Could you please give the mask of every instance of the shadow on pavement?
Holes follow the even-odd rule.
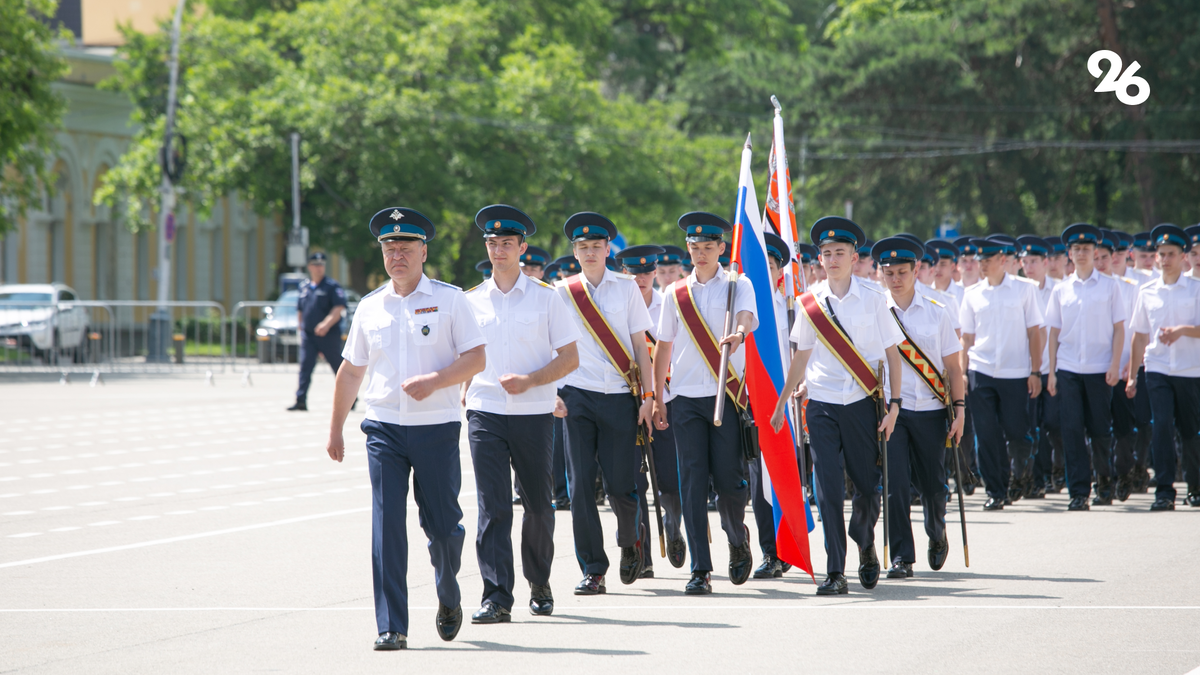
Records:
[[[503,644],[485,641],[465,641],[465,644],[469,644],[481,650],[501,652],[521,653],[558,654],[566,653],[605,656],[646,656],[647,652],[636,650],[595,649],[555,647],[530,647],[508,644]]]
[[[685,628],[702,628],[706,629],[723,628],[737,628],[734,625],[723,623],[673,621],[625,620],[594,616],[587,616],[563,614],[554,614],[555,618],[569,619],[579,623],[598,625],[641,627],[660,626],[673,626]],[[554,621],[544,622],[540,621],[537,623],[559,623]]]

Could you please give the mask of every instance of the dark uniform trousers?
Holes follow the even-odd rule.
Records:
[[[1200,414],[1200,378],[1170,376],[1152,372],[1146,374],[1149,397],[1153,415],[1152,450],[1156,486],[1156,498],[1175,499],[1176,491],[1173,484],[1176,478],[1175,434],[1177,430],[1181,439],[1183,477],[1187,484],[1188,493],[1200,493]]]
[[[1064,469],[1065,463],[1061,431],[1059,421],[1059,405],[1060,397],[1050,395],[1047,389],[1048,374],[1041,374],[1043,390],[1036,399],[1029,399],[1031,420],[1031,437],[1035,438],[1033,475],[1035,479],[1044,483],[1051,479],[1055,471]]]
[[[1113,474],[1112,463],[1112,423],[1111,412],[1112,388],[1106,383],[1104,374],[1079,374],[1059,369],[1057,373],[1061,431],[1065,448],[1067,486],[1071,497],[1086,497],[1090,494],[1093,471],[1099,479],[1098,492],[1110,492],[1109,482]],[[1091,453],[1088,449],[1087,436],[1091,438]]]
[[[460,568],[465,532],[461,524],[462,512],[458,502],[461,474],[458,446],[461,426],[459,422],[432,425],[404,426],[364,419],[360,427],[367,437],[368,468],[372,487],[372,565],[374,596],[378,633],[395,632],[407,635],[409,622],[407,581],[408,545],[406,525],[409,471],[413,474],[414,495],[419,511],[419,522],[429,540],[428,547],[434,573],[436,592],[440,603],[449,607],[459,607],[461,596],[456,576]]]
[[[297,400],[306,400],[308,390],[311,383],[312,372],[315,367],[318,353],[323,354],[336,376],[342,360],[341,352],[344,346],[339,327],[335,325],[323,336],[319,336],[310,331],[300,331],[301,338],[299,359],[300,363],[299,385],[296,394]]]
[[[1136,394],[1132,402],[1132,408],[1135,426],[1137,430],[1135,442],[1135,470],[1144,473],[1148,466],[1152,465],[1151,453],[1152,437],[1152,413],[1145,369],[1141,368],[1138,373]],[[1120,394],[1124,397],[1123,388]]]
[[[513,511],[510,466],[516,472],[523,511],[521,535],[521,556],[524,577],[532,584],[548,585],[554,552],[553,536],[555,516],[551,500],[553,481],[551,474],[551,458],[553,419],[551,414],[527,415],[506,415],[467,410],[468,434],[477,487],[478,511],[477,555],[483,584],[482,602],[492,601],[509,610],[513,608],[515,575],[512,539]]]
[[[1127,380],[1120,380],[1113,389],[1110,407],[1114,440],[1114,474],[1116,478],[1124,478],[1130,475],[1136,464],[1135,454],[1137,446],[1138,430],[1142,426],[1137,420],[1135,409],[1135,399],[1129,399],[1125,394]],[[1142,395],[1143,382],[1139,381],[1137,394]]]
[[[848,534],[860,547],[865,548],[874,544],[874,527],[880,516],[881,473],[877,432],[878,425],[874,399],[868,398],[850,404],[842,405],[810,400],[807,406],[807,417],[812,454],[818,507],[821,518],[827,556],[827,574],[844,573],[847,543],[844,509],[844,474],[848,474],[855,488]]]
[[[553,417],[553,442],[552,473],[554,485],[553,497],[555,501],[568,498],[569,490],[568,491],[566,464],[564,446],[564,433],[563,418]]]
[[[964,394],[964,430],[962,439],[960,443],[960,449],[967,465],[963,467],[963,471],[969,471],[972,476],[980,476],[977,454],[977,442],[974,425],[971,413],[971,398],[969,394]],[[965,480],[970,480],[969,476],[964,476]]]
[[[910,515],[911,487],[914,483],[920,492],[924,515],[925,531],[931,541],[941,541],[945,532],[945,515],[948,487],[945,482],[945,460],[948,429],[946,410],[914,411],[901,409],[894,431],[887,444],[889,464],[889,518],[892,554],[906,563],[915,563],[915,547]]]
[[[610,562],[604,550],[603,530],[594,496],[597,467],[601,471],[604,488],[617,521],[617,545],[623,547],[635,546],[639,541],[640,512],[644,507],[637,493],[637,474],[640,467],[639,449],[636,443],[637,405],[630,393],[606,394],[565,386],[558,391],[568,411],[564,424],[565,452],[571,503],[572,525],[577,557],[584,574],[606,574]]]
[[[676,540],[681,538],[681,528],[682,510],[674,431],[671,425],[666,430],[654,429],[653,441],[651,447],[657,473],[656,477],[660,494],[655,497],[662,510],[664,531],[668,540]],[[638,491],[641,503],[647,505],[642,510],[641,522],[643,527],[642,540],[643,555],[647,566],[651,568],[654,555],[651,536],[651,510],[647,497],[650,487],[649,474],[638,471],[637,479]]]
[[[717,496],[716,504],[722,527],[731,545],[740,546],[746,542],[745,511],[750,495],[736,406],[726,394],[723,415],[725,423],[718,427],[712,424],[716,397],[695,398],[676,396],[667,405],[670,426],[674,427],[679,475],[680,493],[693,572],[711,572],[713,567],[708,539],[708,497],[710,483]]]
[[[1032,439],[1028,436],[1029,428],[1027,402],[1029,398],[1026,378],[999,379],[971,370],[968,374],[968,386],[971,398],[970,409],[976,434],[980,468],[989,496],[1003,500],[1007,494],[1011,476],[1024,481],[1031,470]]]

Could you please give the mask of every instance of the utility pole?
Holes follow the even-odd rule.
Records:
[[[171,248],[175,232],[174,210],[175,204],[175,194],[173,182],[179,180],[182,167],[176,165],[176,158],[172,149],[177,99],[179,48],[181,25],[186,0],[179,0],[173,22],[169,69],[169,81],[164,138],[160,161],[162,172],[161,197],[158,232],[159,265],[156,272],[158,295],[158,308],[150,317],[147,360],[153,362],[167,362],[170,358],[168,353],[172,332],[172,318],[167,306],[170,298],[171,264]]]
[[[300,135],[297,131],[290,134],[292,158],[292,201],[293,221],[292,230],[288,239],[287,256],[287,263],[297,273],[302,273],[307,261],[307,234],[301,226],[300,200],[299,153]]]

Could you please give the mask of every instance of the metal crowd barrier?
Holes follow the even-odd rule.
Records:
[[[256,301],[245,301],[236,304],[231,314],[230,326],[231,363],[235,372],[291,371],[296,369],[300,354],[300,337],[298,331],[298,315],[295,303]],[[342,318],[342,334],[344,338],[358,303],[350,303]]]

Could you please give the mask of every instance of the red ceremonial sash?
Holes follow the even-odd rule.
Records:
[[[868,396],[874,396],[879,389],[880,383],[874,371],[854,346],[848,336],[835,323],[816,299],[811,291],[798,296],[805,315],[821,341],[845,367]]]
[[[892,312],[905,339],[898,347],[902,359],[915,371],[918,376],[929,388],[937,400],[943,404],[947,403],[947,389],[945,381],[929,359],[920,349],[908,334],[903,324],[893,308]]]
[[[675,282],[672,288],[679,312],[693,342],[713,376],[716,381],[721,358],[721,350],[716,339],[696,306],[686,278]],[[748,394],[744,385],[734,369],[733,364],[729,363],[725,383],[726,391],[739,409],[745,409],[748,402]]]
[[[630,386],[632,391],[637,389],[639,385],[634,381],[632,375],[633,357],[615,333],[595,303],[581,273],[566,279],[566,286],[573,305],[591,334],[614,367]]]

